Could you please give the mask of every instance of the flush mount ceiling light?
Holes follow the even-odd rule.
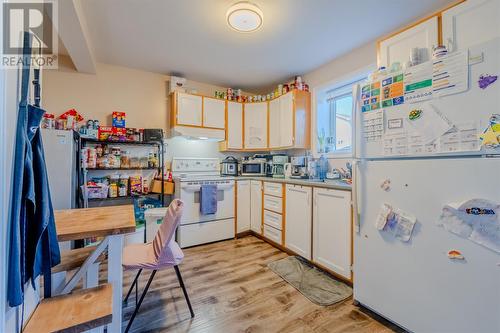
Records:
[[[263,14],[259,7],[256,5],[247,1],[244,1],[233,4],[228,10],[226,14],[226,19],[229,26],[233,29],[239,32],[247,33],[252,32],[258,30],[262,26],[263,20]]]

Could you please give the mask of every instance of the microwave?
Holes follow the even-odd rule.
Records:
[[[265,159],[249,159],[251,160],[244,161],[242,162],[241,167],[241,175],[244,176],[266,176],[266,167],[267,163]]]

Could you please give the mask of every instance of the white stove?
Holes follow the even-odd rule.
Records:
[[[175,196],[184,201],[185,206],[179,229],[177,233],[177,241],[182,248],[227,239],[234,237],[234,203],[235,185],[234,178],[230,177],[221,177],[219,174],[219,160],[216,158],[174,158],[172,162],[172,171],[175,184]],[[201,186],[210,184],[217,185],[217,210],[215,214],[202,215],[200,211],[200,192]]]

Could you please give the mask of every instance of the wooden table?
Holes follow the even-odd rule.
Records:
[[[103,240],[64,287],[61,292],[63,294],[71,292],[80,280],[95,261],[107,248],[108,252],[108,282],[113,284],[113,318],[112,322],[108,327],[108,332],[121,332],[122,318],[122,285],[123,281],[122,258],[123,236],[128,233],[135,232],[135,218],[133,205],[119,206],[63,210],[55,211],[55,219],[58,241],[67,241],[95,237],[104,237]]]

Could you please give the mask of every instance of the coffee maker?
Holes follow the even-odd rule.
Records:
[[[273,168],[272,177],[275,178],[285,178],[285,172],[284,167],[287,162],[288,164],[288,156],[284,155],[272,155],[272,160]]]
[[[291,178],[304,179],[309,177],[307,169],[307,164],[308,160],[306,156],[293,156],[295,157],[291,157]]]

